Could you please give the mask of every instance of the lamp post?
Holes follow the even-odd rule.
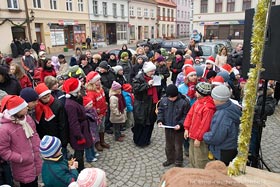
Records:
[[[30,23],[35,19],[33,10],[30,11],[31,19],[29,16],[27,1],[28,0],[24,0],[25,12],[26,16],[26,20],[28,32],[29,40],[32,45],[32,39],[31,32]]]

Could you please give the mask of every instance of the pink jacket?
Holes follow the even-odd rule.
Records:
[[[40,175],[42,166],[42,161],[40,157],[39,151],[40,139],[38,133],[37,135],[35,124],[32,118],[28,114],[26,117],[26,122],[30,125],[34,132],[33,136],[31,138],[27,139],[24,131],[21,124],[16,124],[9,119],[5,118],[2,113],[0,116],[0,157],[4,160],[9,161],[11,166],[13,176],[16,181],[24,183],[29,183],[35,180],[36,177]]]

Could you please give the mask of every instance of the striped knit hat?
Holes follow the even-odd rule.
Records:
[[[47,158],[53,157],[60,149],[61,147],[61,141],[57,138],[53,136],[51,136],[45,135],[41,141],[40,144],[40,152],[42,156],[42,157]]]

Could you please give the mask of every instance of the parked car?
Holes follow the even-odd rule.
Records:
[[[199,43],[199,45],[202,49],[203,52],[203,56],[200,56],[201,60],[202,58],[204,63],[209,56],[213,56],[215,59],[218,52],[219,52],[220,48],[224,47],[224,45],[220,43],[208,42],[204,42],[206,43]]]
[[[113,53],[117,56],[116,57],[118,61],[118,55],[121,49],[117,48],[113,49],[110,49],[106,51],[105,50],[106,54],[110,54]],[[129,48],[128,49],[132,54],[133,55],[137,54],[135,53],[137,52],[133,49]],[[100,54],[101,55],[103,51],[102,51],[98,53]]]
[[[163,48],[167,50],[168,51],[170,51],[172,47],[177,48],[175,49],[180,50],[184,51],[187,47],[188,46],[181,41],[164,41],[161,46],[161,48]]]
[[[229,54],[232,52],[233,48],[231,42],[228,40],[213,40],[212,43],[223,44],[225,46],[226,46],[227,49]]]
[[[153,50],[160,49],[161,47],[161,45],[164,40],[161,38],[153,38],[149,40],[149,45],[151,46],[151,50]],[[136,45],[136,47],[141,47],[139,46],[145,47],[143,46],[148,45],[148,40],[141,40],[143,41],[138,41]]]

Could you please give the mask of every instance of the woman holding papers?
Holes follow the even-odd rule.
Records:
[[[159,100],[156,87],[152,84],[154,84],[153,76],[157,67],[151,62],[145,62],[142,69],[143,69],[141,73],[137,75],[133,80],[132,84],[135,98],[134,105],[134,127],[132,128],[133,134],[133,138],[134,142],[137,146],[141,146],[141,147],[149,145],[155,121],[156,121],[156,116],[155,112],[156,104]]]

